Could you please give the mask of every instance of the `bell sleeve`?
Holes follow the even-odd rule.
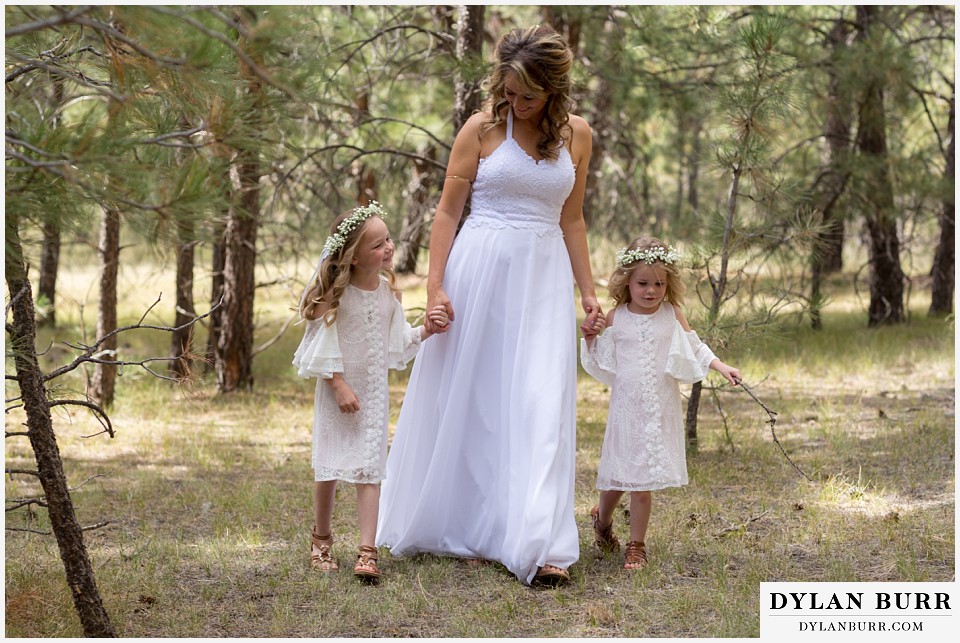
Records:
[[[404,370],[410,361],[416,356],[421,344],[421,338],[420,327],[414,327],[407,322],[403,308],[400,302],[396,301],[390,324],[388,346],[388,368],[398,370]]]
[[[695,331],[684,331],[680,323],[676,323],[672,337],[665,368],[667,374],[684,383],[690,384],[704,380],[709,371],[709,365],[716,357],[709,347],[701,341]]]
[[[328,327],[321,318],[316,320],[307,320],[303,338],[294,355],[293,364],[298,370],[298,377],[331,379],[334,373],[344,373],[343,358],[340,348],[336,321]]]
[[[585,371],[594,378],[607,385],[612,386],[616,377],[617,364],[616,359],[616,347],[614,334],[609,330],[605,333],[597,336],[593,339],[592,348],[583,337],[580,341],[581,357],[581,363]]]

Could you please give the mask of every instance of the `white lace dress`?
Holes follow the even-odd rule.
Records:
[[[415,356],[420,345],[420,330],[406,322],[403,309],[386,281],[382,280],[377,290],[367,291],[348,285],[343,294],[335,323],[327,327],[322,320],[307,320],[304,335],[293,360],[300,377],[316,378],[313,433],[313,465],[316,481],[339,480],[354,483],[378,483],[384,478],[388,430],[388,368],[401,369]],[[323,379],[330,379],[334,373],[340,373],[359,399],[360,411],[352,414],[340,413],[333,390]]]
[[[576,327],[573,273],[559,223],[561,209],[575,182],[575,172],[568,150],[562,149],[557,160],[535,162],[512,137],[512,116],[508,116],[506,140],[488,157],[481,159],[473,189],[471,211],[452,247],[442,283],[456,314],[450,330],[425,344],[414,365],[387,462],[387,474],[381,497],[377,544],[390,546],[394,556],[425,552],[499,561],[522,581],[530,583],[539,566],[550,564],[566,568],[579,558],[579,539],[574,514],[576,367]]]
[[[601,490],[647,491],[685,485],[688,481],[685,456],[685,443],[679,382],[691,383],[702,380],[715,356],[693,331],[685,332],[677,319],[673,305],[664,301],[653,314],[635,314],[623,304],[616,309],[613,326],[595,339],[591,349],[581,338],[581,362],[587,373],[611,387],[610,403],[596,487]]]

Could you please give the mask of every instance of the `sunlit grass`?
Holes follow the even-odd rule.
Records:
[[[106,529],[86,532],[87,542],[108,611],[123,636],[462,637],[562,636],[567,637],[751,637],[760,634],[756,594],[761,581],[944,581],[954,578],[954,329],[951,321],[927,320],[923,298],[914,292],[909,325],[867,330],[865,312],[850,287],[837,282],[820,332],[793,326],[721,358],[741,368],[753,391],[778,413],[777,435],[790,456],[815,482],[804,480],[776,449],[765,414],[748,396],[711,378],[727,421],[725,429],[711,395],[704,394],[699,424],[700,450],[688,457],[690,485],[656,493],[648,543],[652,563],[644,573],[624,573],[618,556],[601,557],[593,547],[587,513],[596,500],[595,480],[609,397],[607,388],[582,374],[578,389],[578,431],[575,492],[582,553],[569,586],[554,592],[524,588],[499,565],[477,565],[431,556],[396,558],[381,551],[384,580],[378,588],[361,587],[349,574],[358,538],[355,493],[348,485],[338,489],[334,521],[339,574],[323,576],[309,572],[309,532],[312,519],[310,453],[313,382],[297,379],[289,361],[302,332],[297,326],[254,360],[255,392],[216,396],[211,373],[182,388],[127,368],[118,384],[118,396],[111,413],[118,436],[86,438],[100,427],[84,412],[58,413],[54,422],[71,485],[93,478],[72,493],[81,524],[112,520]],[[33,534],[6,534],[6,628],[8,635],[28,637],[81,635],[53,540]],[[80,268],[64,276],[64,286],[84,308],[64,302],[57,331],[43,330],[37,344],[76,339],[94,326],[93,271]],[[132,264],[124,275],[139,285],[125,288],[120,313],[124,324],[136,321],[161,291],[172,294],[172,278],[164,271]],[[258,290],[259,343],[278,330],[296,296],[288,285]],[[121,350],[132,357],[166,353],[166,335],[139,330],[123,340]],[[21,439],[6,440],[6,466],[32,467],[30,450]],[[6,499],[39,494],[35,480],[19,476],[6,479]],[[411,310],[425,302],[422,277],[404,279],[404,305]],[[391,423],[395,422],[409,374],[391,374]],[[71,360],[72,351],[57,343],[42,360],[47,369]],[[85,379],[80,370],[63,379],[63,390],[82,394]],[[150,321],[172,321],[172,299],[166,294]],[[29,524],[36,529],[50,529],[45,511],[38,510]],[[622,509],[616,516],[617,533],[625,540],[628,519]],[[19,409],[7,415],[8,431],[24,420]],[[7,525],[26,525],[25,512],[11,512]]]

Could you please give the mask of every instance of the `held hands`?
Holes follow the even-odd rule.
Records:
[[[443,305],[438,305],[428,311],[425,317],[424,327],[425,331],[425,338],[435,334],[446,333],[449,329],[450,316],[448,315],[447,310]],[[431,325],[434,330],[430,330]]]
[[[605,320],[598,301],[595,296],[584,296],[581,300],[586,316],[584,321],[580,328],[583,333],[585,338],[591,339],[597,335],[605,326]]]
[[[449,322],[454,321],[455,317],[454,311],[449,298],[442,288],[438,287],[433,289],[428,288],[428,296],[426,309],[431,312],[425,318],[424,326],[430,334],[433,334],[445,332],[449,327]],[[446,322],[442,331],[432,316],[437,307],[442,307],[447,315]]]
[[[598,334],[604,330],[606,326],[606,317],[601,311],[598,314],[592,330],[588,332],[585,327],[586,325],[586,320],[581,328],[585,339],[589,342],[596,338]]]

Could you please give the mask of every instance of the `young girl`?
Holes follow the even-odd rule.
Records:
[[[691,329],[680,307],[684,290],[679,274],[680,253],[657,239],[646,237],[638,239],[617,254],[618,267],[609,280],[609,291],[616,306],[604,322],[608,328],[603,335],[589,334],[581,342],[581,360],[586,372],[611,387],[611,398],[596,486],[601,490],[599,505],[590,510],[597,544],[605,552],[619,551],[619,542],[613,531],[613,513],[624,491],[630,491],[630,538],[626,550],[624,569],[640,569],[647,564],[645,537],[651,510],[651,491],[688,484],[679,381],[690,383],[702,380],[711,367],[736,386],[741,372],[721,362]]]
[[[378,516],[379,484],[383,480],[387,446],[388,412],[388,368],[403,369],[418,350],[421,340],[433,334],[424,327],[413,328],[406,321],[391,268],[394,247],[378,203],[374,203],[342,213],[334,222],[317,271],[305,291],[300,304],[300,316],[307,321],[304,336],[293,360],[300,377],[318,377],[315,395],[313,450],[315,523],[312,534],[312,568],[326,572],[339,570],[331,551],[332,543],[331,521],[337,480],[356,484],[361,544],[353,573],[363,580],[376,580],[380,574],[374,542]],[[449,320],[442,305],[427,313],[437,332],[445,332]]]

